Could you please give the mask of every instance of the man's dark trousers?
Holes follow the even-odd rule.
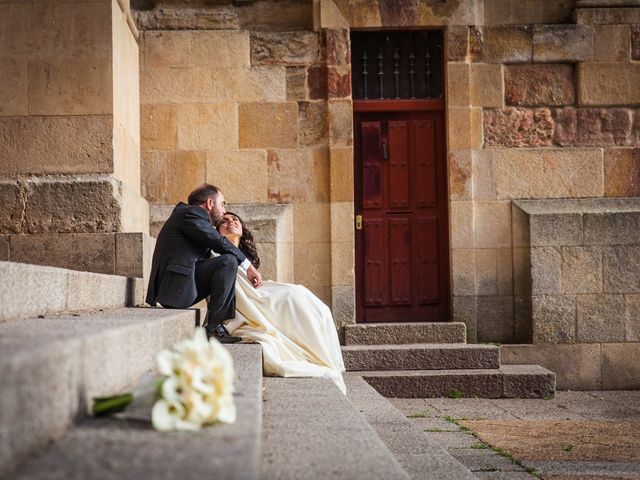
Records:
[[[207,301],[207,331],[211,333],[214,326],[228,319],[235,318],[235,282],[238,266],[236,258],[228,254],[224,254],[217,257],[196,262],[196,284],[198,295],[194,303],[198,302],[205,298],[209,297]]]

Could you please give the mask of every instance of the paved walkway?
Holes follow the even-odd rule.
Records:
[[[537,477],[547,480],[559,480],[640,479],[640,391],[595,391],[591,392],[558,392],[555,398],[547,400],[505,399],[390,399],[393,404],[423,429],[429,440],[447,449],[451,455],[467,466],[480,479],[530,480]]]

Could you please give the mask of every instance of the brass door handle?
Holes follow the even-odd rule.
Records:
[[[356,230],[361,230],[362,228],[362,215],[356,215],[355,218],[355,224]]]

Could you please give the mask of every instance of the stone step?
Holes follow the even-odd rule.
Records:
[[[399,323],[356,324],[345,326],[345,345],[367,345],[431,343],[466,343],[466,325],[461,322],[444,322],[412,323],[404,322]]]
[[[333,480],[372,479],[409,479],[407,474],[367,421],[330,380],[317,378],[265,378],[263,429],[263,449],[261,471],[261,478],[282,480],[297,479],[314,479],[329,478]]]
[[[425,398],[457,396],[486,398],[547,398],[555,395],[555,373],[537,365],[503,365],[499,369],[395,371],[380,371],[362,372],[361,376],[383,396],[391,398]]]
[[[62,435],[76,417],[88,411],[90,400],[94,397],[114,394],[130,387],[141,375],[155,367],[155,355],[158,351],[192,335],[195,319],[194,311],[142,308],[127,308],[107,311],[15,320],[0,323],[0,437],[0,470],[10,467],[31,451]]]
[[[472,480],[476,478],[468,469],[439,445],[430,442],[424,432],[367,383],[361,376],[355,373],[349,373],[344,376],[347,387],[347,396],[352,403],[363,415],[412,479],[422,479],[426,478],[443,479]]]
[[[405,345],[352,345],[341,347],[347,371],[374,370],[430,370],[443,369],[447,370],[462,369],[497,369],[500,365],[500,348],[492,345],[476,344],[472,345],[462,344],[409,344]]]
[[[241,479],[259,479],[260,450],[262,422],[262,351],[260,345],[233,345],[227,347],[232,354],[236,375],[234,397],[238,413],[237,421],[233,424],[209,426],[196,433],[190,432],[161,433],[153,430],[150,423],[123,419],[89,419],[74,427],[59,441],[35,455],[11,474],[11,479],[92,479],[135,480],[146,478],[200,480],[208,478]]]
[[[0,261],[0,322],[64,312],[118,308],[143,304],[143,280],[138,278],[83,272],[59,268]]]

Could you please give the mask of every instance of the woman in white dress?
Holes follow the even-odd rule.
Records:
[[[263,346],[264,373],[268,375],[287,377],[322,377],[332,379],[343,393],[347,391],[341,374],[345,369],[337,333],[330,309],[305,286],[267,281],[258,289],[252,287],[243,271],[239,270],[236,280],[236,317],[226,323],[226,328],[232,335],[242,337],[244,341],[259,343]],[[227,212],[220,221],[217,227],[221,234],[243,251],[257,269],[260,263],[251,233],[238,215]]]

